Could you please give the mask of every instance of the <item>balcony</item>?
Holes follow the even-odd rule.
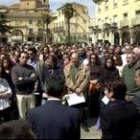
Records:
[[[132,21],[132,26],[135,26],[140,25],[140,17],[136,17],[138,18],[133,18]]]
[[[123,19],[125,20],[120,21],[120,26],[121,28],[126,27],[130,26],[129,25],[129,20],[127,19]]]

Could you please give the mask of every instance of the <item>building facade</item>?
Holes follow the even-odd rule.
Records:
[[[71,42],[83,41],[87,41],[88,39],[88,22],[89,18],[88,13],[88,8],[85,6],[78,3],[73,3],[73,7],[75,12],[74,11],[74,15],[71,19],[70,21],[71,29],[70,27],[71,37]],[[67,38],[67,24],[66,19],[63,12],[63,7],[61,7],[52,15],[57,18],[51,23],[51,30],[53,33],[53,41],[56,42],[62,43],[66,42]]]
[[[49,0],[20,0],[20,3],[15,4],[9,7],[2,7],[0,11],[5,12],[7,15],[9,23],[7,24],[13,27],[10,34],[7,35],[7,40],[11,42],[16,41],[21,42],[28,41],[37,42],[35,41],[42,42],[43,38],[43,34],[44,34],[43,30],[42,15],[46,13],[49,13],[50,9],[49,8]]]
[[[96,37],[96,42],[100,42],[104,43],[105,42],[109,42],[113,45],[115,44],[119,44],[121,45],[125,43],[135,44],[136,45],[140,45],[140,4],[140,0],[93,0],[93,1],[96,5],[96,26],[94,26],[92,30]]]

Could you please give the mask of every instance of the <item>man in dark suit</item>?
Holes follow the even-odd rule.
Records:
[[[80,139],[80,114],[78,110],[73,108],[68,107],[61,105],[60,99],[59,98],[63,92],[64,82],[64,80],[62,79],[53,78],[52,80],[51,78],[49,83],[47,82],[46,88],[48,92],[48,99],[47,103],[43,106],[39,107],[29,111],[28,115],[28,119],[31,124],[32,124],[33,128],[34,131],[37,136],[38,139]]]
[[[135,105],[131,102],[126,101],[125,99],[126,89],[127,91],[126,85],[122,79],[118,78],[119,79],[114,79],[106,83],[105,84],[105,94],[110,100],[109,104],[108,104],[104,110],[102,110],[100,117],[101,121],[102,137],[102,139],[128,139],[135,138],[138,121],[138,113]]]

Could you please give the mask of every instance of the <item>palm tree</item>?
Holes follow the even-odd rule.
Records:
[[[45,28],[45,24],[46,26],[46,34],[45,36],[44,34],[44,38],[43,41],[44,39],[43,43],[46,44],[46,37],[47,35],[47,43],[48,41],[48,35],[49,29],[49,25],[52,21],[52,18],[50,14],[44,14],[42,15],[43,25],[43,32]]]
[[[4,36],[7,32],[11,32],[9,31],[13,28],[9,26],[6,24],[8,23],[6,14],[1,12],[0,13],[0,32],[1,36]]]
[[[70,44],[70,21],[71,19],[74,15],[74,11],[73,4],[69,3],[66,3],[63,7],[63,12],[67,21],[68,37],[68,44]]]

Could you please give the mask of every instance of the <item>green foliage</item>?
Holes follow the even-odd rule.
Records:
[[[68,38],[66,39],[69,44],[70,44],[71,39],[70,34],[70,20],[74,15],[74,11],[73,4],[69,3],[66,3],[63,7],[62,11],[63,11],[64,14],[67,21],[68,29]]]
[[[74,16],[74,11],[73,4],[69,3],[66,3],[63,7],[63,12],[65,16],[66,19],[69,20]]]
[[[7,25],[8,22],[6,14],[5,14],[1,12],[0,13],[0,32],[1,34],[5,34],[7,32],[11,32],[9,31],[13,28]]]

